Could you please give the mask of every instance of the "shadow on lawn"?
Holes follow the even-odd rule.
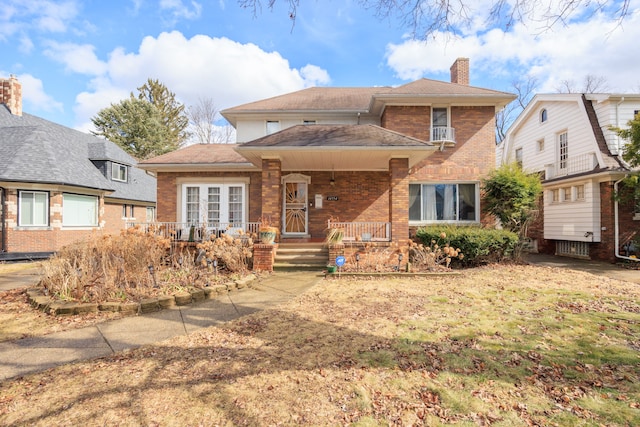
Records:
[[[593,418],[595,414],[582,406],[579,399],[591,392],[600,394],[603,388],[624,395],[640,380],[640,368],[636,360],[627,353],[611,353],[608,359],[597,365],[580,362],[574,345],[546,350],[533,350],[543,338],[536,334],[525,335],[522,342],[504,340],[502,349],[491,351],[482,348],[483,337],[450,337],[436,342],[404,339],[389,339],[372,333],[363,333],[329,322],[316,322],[287,311],[267,310],[217,328],[210,328],[179,338],[165,345],[153,345],[66,367],[50,375],[78,375],[78,392],[69,389],[70,395],[44,405],[34,405],[29,413],[20,414],[13,424],[23,426],[59,422],[69,408],[74,408],[73,424],[110,423],[104,412],[119,413],[121,417],[117,422],[134,422],[141,425],[164,424],[163,411],[169,411],[173,417],[182,412],[186,418],[177,417],[178,422],[217,422],[260,426],[265,421],[253,414],[260,408],[248,408],[243,396],[248,390],[237,391],[236,386],[248,387],[246,380],[263,399],[257,403],[267,407],[269,399],[278,399],[278,395],[299,396],[303,403],[291,401],[288,414],[297,414],[303,423],[305,404],[313,405],[314,387],[337,387],[346,393],[353,388],[348,378],[355,372],[359,376],[376,369],[388,369],[389,376],[420,374],[424,385],[441,373],[474,381],[495,381],[521,391],[529,387],[538,388],[548,401],[549,413],[537,412],[531,409],[507,407],[503,410],[516,413],[520,423],[544,423],[557,412],[568,410],[577,418]],[[331,400],[319,393],[315,404],[335,407],[327,424],[335,425],[363,415],[362,408],[356,408],[351,398]],[[446,405],[436,394],[427,400],[418,388],[406,391],[416,412],[437,404]],[[466,411],[448,408],[446,422],[474,421]],[[117,370],[118,381],[110,381],[99,373],[105,367]],[[55,380],[42,386],[47,394],[54,393],[59,386]],[[285,373],[285,381],[269,384],[274,375]],[[102,402],[117,402],[106,408]],[[500,412],[497,406],[488,411]],[[250,313],[250,307],[239,308]],[[383,395],[377,399],[393,399]]]

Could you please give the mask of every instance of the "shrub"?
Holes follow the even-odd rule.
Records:
[[[468,267],[501,261],[513,257],[514,250],[519,240],[518,235],[512,231],[469,227],[441,226],[429,226],[418,229],[416,233],[416,240],[427,246],[432,246],[435,242],[441,247],[447,245],[454,248],[465,255],[462,259],[453,258],[452,262]],[[445,237],[440,237],[444,233]]]
[[[240,235],[236,238],[226,233],[218,237],[197,245],[198,249],[204,251],[206,258],[200,261],[206,263],[206,259],[213,260],[217,260],[220,267],[225,268],[231,272],[237,273],[246,272],[249,267],[249,261],[252,257],[252,247],[253,243],[251,238],[243,234]]]
[[[50,294],[60,299],[98,302],[111,299],[139,298],[146,293],[143,289],[154,288],[155,284],[149,270],[149,266],[156,268],[163,263],[170,246],[170,240],[151,233],[145,233],[136,228],[130,228],[117,235],[94,235],[85,242],[68,246],[62,249],[48,262],[44,264],[45,274],[41,283]]]

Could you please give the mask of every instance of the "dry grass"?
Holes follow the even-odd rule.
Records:
[[[226,325],[109,357],[70,365],[4,382],[0,387],[0,423],[4,425],[199,425],[207,426],[336,425],[372,426],[401,425],[547,425],[621,426],[640,425],[640,290],[637,285],[577,272],[530,266],[502,266],[473,269],[451,278],[375,280],[328,280],[287,304],[234,321]]]

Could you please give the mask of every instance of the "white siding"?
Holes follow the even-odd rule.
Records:
[[[324,115],[320,117],[298,115],[294,116],[289,114],[285,117],[279,116],[275,113],[267,118],[263,117],[250,119],[240,120],[236,123],[236,139],[238,143],[247,142],[266,135],[266,121],[280,121],[281,130],[297,125],[302,125],[304,120],[315,120],[317,124],[357,124],[357,117],[352,114],[348,116],[328,116]],[[381,123],[368,119],[362,118],[360,124],[373,124],[378,125]]]
[[[586,180],[582,181],[562,184],[558,183],[544,188],[544,235],[545,239],[591,242],[597,242],[601,241],[600,216],[600,201],[599,186],[597,181]],[[579,185],[585,185],[585,200],[552,202],[551,191],[557,188],[575,187]],[[594,233],[588,236],[587,233]]]
[[[636,97],[631,97],[631,99],[613,100],[608,99],[602,102],[592,102],[596,111],[600,125],[602,129],[610,151],[615,155],[619,153],[624,143],[617,135],[617,134],[609,129],[610,126],[626,128],[628,121],[633,119],[634,111],[640,110],[640,100]]]

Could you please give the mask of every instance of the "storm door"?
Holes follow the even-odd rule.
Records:
[[[303,181],[284,181],[284,228],[283,233],[289,235],[306,235],[308,232],[308,216],[307,207],[308,193],[308,183]]]

